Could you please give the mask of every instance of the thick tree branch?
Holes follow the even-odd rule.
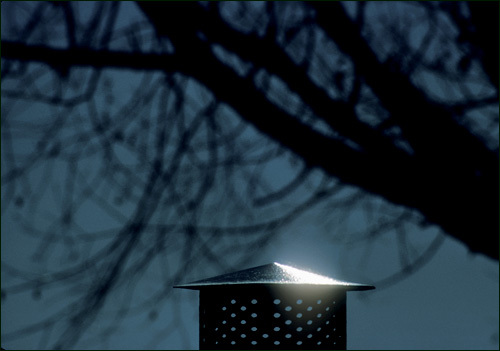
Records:
[[[468,4],[471,15],[471,21],[475,30],[470,39],[471,43],[480,50],[479,55],[484,70],[488,76],[490,81],[496,88],[498,94],[499,84],[499,33],[498,29],[499,21],[499,2],[495,1],[489,2],[477,2],[469,1]]]
[[[282,82],[299,95],[302,100],[316,115],[330,125],[335,132],[348,139],[352,140],[367,152],[378,154],[384,154],[388,157],[404,157],[404,152],[396,147],[390,138],[362,122],[356,115],[354,105],[346,101],[332,99],[325,90],[315,84],[309,75],[306,66],[295,63],[274,38],[267,37],[260,37],[254,33],[247,34],[239,32],[226,23],[220,15],[219,8],[213,6],[207,11],[200,4],[192,2],[189,6],[178,7],[177,12],[178,18],[186,18],[184,25],[201,30],[210,42],[220,44],[227,50],[237,55],[242,59],[253,64],[254,68],[261,67],[267,69],[270,75],[274,74],[281,78]],[[200,13],[195,17],[196,22],[191,19],[194,12]],[[151,9],[154,4],[141,4]]]
[[[417,187],[418,191],[407,194],[418,204],[417,208],[432,222],[439,224],[444,230],[467,245],[473,251],[482,252],[493,258],[498,259],[498,236],[499,226],[498,219],[499,207],[498,200],[499,188],[498,153],[487,148],[485,144],[468,130],[455,121],[449,109],[433,103],[411,82],[409,77],[391,65],[380,62],[374,52],[360,34],[358,26],[348,17],[340,3],[328,3],[312,2],[311,5],[317,10],[317,22],[336,43],[342,51],[352,58],[360,72],[410,142],[415,153],[427,170],[428,176],[407,185]]]
[[[44,63],[59,71],[62,68],[82,66],[99,68],[121,68],[137,70],[160,70],[168,72],[174,72],[178,70],[177,56],[169,54],[143,53],[137,52],[116,51],[104,50],[95,50],[87,48],[74,48],[62,49],[45,46],[35,45],[29,45],[22,43],[3,40],[1,44],[1,56],[5,59],[11,59],[21,61]]]
[[[31,47],[20,43],[3,42],[2,58],[43,62],[55,68],[69,66],[115,67],[183,73],[194,78],[211,90],[219,100],[228,103],[244,118],[264,133],[302,157],[309,167],[319,167],[343,181],[384,197],[394,203],[417,209],[431,222],[437,224],[450,234],[465,243],[471,250],[481,252],[498,260],[498,155],[486,149],[482,143],[454,121],[448,110],[432,103],[401,73],[378,61],[366,42],[360,36],[356,28],[338,4],[313,4],[318,10],[318,22],[335,41],[354,61],[359,71],[403,130],[415,149],[415,156],[375,152],[371,149],[361,150],[351,148],[341,140],[332,139],[316,131],[272,103],[256,85],[252,76],[243,78],[215,57],[207,37],[229,48],[230,43],[220,38],[222,27],[205,26],[196,12],[188,21],[176,11],[184,11],[181,5],[169,6],[168,13],[161,11],[163,4],[139,3],[161,35],[168,36],[175,46],[175,54],[146,54],[83,49],[53,49],[41,46]],[[275,47],[268,42],[263,44],[281,59],[267,62],[261,54],[249,52],[244,45],[231,46],[232,51],[243,58],[254,61],[278,75],[325,119],[330,113],[339,116],[334,122],[341,126],[340,120],[352,122],[353,118],[346,106],[331,100],[308,81],[307,76]],[[256,38],[239,36],[231,30],[224,27],[227,32],[247,45]],[[357,135],[353,124],[343,131],[351,137]],[[207,32],[205,36],[199,36],[197,32],[201,25]],[[298,75],[288,80],[287,69]],[[301,84],[319,93],[310,94]]]
[[[183,23],[175,20],[183,17],[169,9],[169,15],[173,21],[169,21],[165,16],[166,12],[161,11],[161,4],[141,3],[140,5],[157,29],[159,34],[166,35],[173,41],[178,53],[184,56],[182,71],[192,76],[206,86],[221,100],[235,108],[241,116],[266,134],[302,157],[309,166],[319,167],[346,183],[358,186],[369,192],[383,196],[396,203],[417,209],[420,204],[414,193],[418,191],[407,183],[417,184],[420,180],[428,177],[425,173],[425,167],[409,157],[399,159],[386,157],[387,155],[372,155],[352,149],[340,141],[332,139],[314,131],[269,101],[264,94],[254,84],[250,78],[244,80],[231,69],[219,61],[212,53],[208,44],[197,37],[195,31],[184,30]]]
[[[366,182],[364,175],[369,172],[376,178],[381,179],[402,176],[383,159],[376,159],[345,145],[343,141],[335,140],[321,134],[279,108],[268,100],[263,92],[257,89],[251,79],[243,79],[231,69],[223,64],[208,50],[199,50],[203,45],[190,46],[190,53],[181,57],[176,55],[140,54],[102,50],[96,51],[85,49],[58,49],[42,46],[31,46],[17,43],[3,42],[2,58],[42,62],[54,67],[63,63],[70,66],[112,67],[145,70],[160,70],[168,72],[182,72],[195,78],[212,90],[218,98],[234,107],[242,116],[263,132],[299,154],[310,167],[320,167],[339,177],[345,182],[360,185]],[[325,157],[324,151],[327,150],[331,157]],[[406,163],[403,159],[399,161]]]
[[[348,17],[340,3],[330,3],[312,2],[311,5],[316,9],[318,23],[346,55],[351,57],[360,73],[400,127],[416,153],[429,158],[445,156],[455,162],[459,159],[461,163],[468,162],[481,168],[490,167],[492,162],[498,162],[498,155],[487,149],[483,143],[468,130],[456,122],[448,109],[431,102],[425,94],[411,82],[410,77],[403,72],[391,62],[381,63],[373,50],[362,36],[357,24]],[[469,159],[468,154],[475,155]],[[444,134],[447,140],[443,142]],[[479,165],[482,160],[485,164]]]

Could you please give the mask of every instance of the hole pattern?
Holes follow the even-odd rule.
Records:
[[[264,296],[249,296],[250,292],[240,293],[232,295],[225,293],[214,294],[207,299],[208,303],[200,309],[201,347],[205,349],[214,348],[257,348],[261,349],[272,348],[288,349],[299,348],[309,349],[318,348],[328,349],[345,348],[345,295],[317,298],[311,298],[308,294],[282,297]]]

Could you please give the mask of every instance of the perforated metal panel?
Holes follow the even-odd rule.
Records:
[[[346,349],[346,292],[356,290],[369,290],[375,288],[370,285],[341,281],[277,263],[270,264],[176,286],[180,288],[200,290],[200,349]]]
[[[346,349],[346,297],[345,290],[339,291],[333,288],[317,287],[312,288],[308,287],[254,286],[255,287],[235,286],[231,287],[202,289],[200,296],[200,349]]]

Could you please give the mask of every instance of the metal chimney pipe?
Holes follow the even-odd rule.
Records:
[[[340,281],[277,263],[265,265],[174,287],[200,290],[200,334],[199,345],[201,349],[346,349],[346,291],[375,289],[372,285],[359,284]]]

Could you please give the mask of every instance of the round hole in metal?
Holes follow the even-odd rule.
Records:
[[[252,313],[251,316],[252,318],[256,318],[257,316],[257,314],[256,313]]]
[[[231,341],[231,344],[234,345],[237,343],[235,341]]]
[[[318,327],[317,330],[318,332],[321,331],[321,327]]]
[[[273,303],[277,305],[280,304],[281,301],[278,299],[276,299],[272,302],[275,302]]]
[[[319,312],[317,315],[317,318],[321,318],[322,316],[321,312],[320,314]]]
[[[322,302],[321,298],[320,300],[319,298],[317,301],[317,304],[321,304]]]
[[[303,317],[302,316],[302,313],[297,313],[296,317],[299,318]]]
[[[282,315],[280,313],[274,313],[274,318],[278,318]]]
[[[308,306],[307,309],[307,311],[311,311],[312,310],[312,306]]]
[[[241,334],[241,338],[246,338],[246,334]]]
[[[286,334],[285,337],[289,339],[290,338],[293,336],[290,334]]]
[[[313,335],[312,334],[308,334],[307,337],[308,338],[312,338]]]
[[[224,320],[223,319],[222,324],[226,324],[227,322],[228,321]]]
[[[227,309],[224,305],[222,308],[223,311],[226,311]]]
[[[302,341],[297,341],[297,345],[302,345]]]
[[[329,311],[330,309],[330,307],[326,307],[325,310],[325,311]]]
[[[319,341],[318,340],[317,345],[321,345],[321,341]]]
[[[235,327],[231,327],[231,331],[235,331],[237,329]]]
[[[275,331],[277,332],[281,330],[280,329],[279,327],[275,327],[274,330]]]
[[[326,321],[325,323],[326,325],[330,324],[330,321]]]
[[[274,343],[275,345],[279,345],[281,343],[279,341],[275,341]]]
[[[234,300],[233,298],[231,301],[231,304],[235,304],[236,302],[235,298]]]
[[[329,334],[328,334],[324,337],[328,339],[330,336]]]
[[[256,342],[255,340],[251,342],[252,345],[256,345],[257,344],[257,340]]]
[[[287,325],[289,325],[293,322],[290,320],[286,320],[285,323]]]
[[[285,309],[285,311],[291,311],[292,309],[292,307],[290,306],[286,306]]]
[[[309,325],[310,325],[314,322],[312,320],[308,320],[307,323]]]
[[[299,332],[303,330],[303,328],[302,327],[298,327],[295,329]]]
[[[226,334],[224,334],[223,333],[222,338],[226,338]]]
[[[267,334],[263,334],[262,336],[263,338],[267,338],[270,336]]]
[[[257,304],[258,301],[256,299],[252,299],[251,302],[253,304]]]
[[[243,305],[241,308],[242,311],[245,311],[246,309],[245,305],[244,307]]]
[[[300,303],[301,305],[303,301],[301,300],[303,299],[299,299],[295,302],[300,305]]]
[[[246,321],[245,320],[241,320],[241,324],[246,324]]]
[[[252,327],[251,330],[253,331],[257,331],[257,328],[256,327]]]
[[[233,318],[237,315],[234,313],[232,313],[231,316]]]

